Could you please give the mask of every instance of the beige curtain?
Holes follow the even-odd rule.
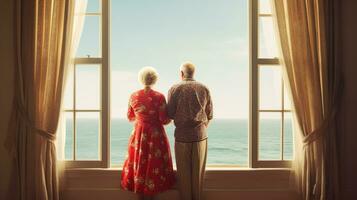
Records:
[[[76,52],[78,48],[85,20],[85,14],[88,2],[85,0],[76,0],[75,2],[73,23],[72,26],[72,36],[69,40],[68,50],[66,52],[66,57],[69,58],[68,63],[66,67],[67,71],[66,73],[65,80],[66,80],[64,85],[67,85],[69,81],[67,80],[73,76],[74,68],[74,64]],[[56,135],[57,135],[56,144],[57,150],[57,154],[58,164],[62,169],[64,166],[64,162],[62,162],[65,158],[65,152],[66,130],[66,122],[64,114],[63,109],[61,109],[61,114],[57,131]],[[73,92],[72,90],[68,92]],[[64,92],[65,88],[63,91]]]
[[[338,65],[336,65],[335,55],[336,55],[334,46],[336,38],[334,28],[335,13],[334,6],[335,2],[331,0],[273,0],[273,3],[276,16],[276,22],[281,49],[281,62],[283,66],[285,79],[290,90],[290,94],[294,104],[294,112],[297,125],[297,132],[295,132],[295,150],[294,171],[295,185],[301,195],[302,199],[337,199],[338,191],[337,153],[335,137],[337,133],[335,124],[339,98],[340,86],[340,75]]]
[[[70,0],[16,0],[16,54],[15,87],[14,107],[10,124],[6,145],[13,154],[15,166],[14,166],[12,190],[9,194],[8,199],[59,199],[58,182],[58,174],[56,162],[56,148],[55,144],[56,134],[60,111],[64,78],[69,61],[68,56],[68,51],[72,35],[74,5],[74,1]]]

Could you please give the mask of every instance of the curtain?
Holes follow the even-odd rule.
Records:
[[[71,37],[66,41],[67,45],[66,46],[67,48],[65,52],[66,61],[65,66],[64,87],[62,95],[62,104],[61,109],[60,118],[58,122],[58,127],[56,133],[56,144],[55,142],[57,153],[57,166],[58,178],[60,195],[61,197],[66,186],[65,167],[65,152],[66,130],[66,124],[65,113],[62,108],[65,96],[66,85],[74,83],[68,80],[73,76],[76,52],[78,48],[84,24],[86,8],[87,8],[87,0],[75,0],[74,5],[74,14],[72,22],[68,27],[68,32]],[[70,90],[66,92],[74,92]]]
[[[72,36],[69,41],[68,50],[66,51],[67,55],[68,61],[66,69],[67,69],[65,79],[65,86],[68,84],[74,84],[72,83],[68,83],[69,78],[73,77],[74,67],[75,55],[78,48],[81,36],[83,29],[85,18],[85,14],[87,6],[87,0],[76,0],[75,3],[74,13],[74,17],[72,27]],[[65,157],[66,125],[65,120],[63,109],[61,109],[61,114],[59,123],[57,131],[57,138],[56,142],[57,150],[57,157],[60,162],[57,164],[62,165],[62,161],[66,158]],[[67,92],[73,92],[72,90]],[[63,92],[63,96],[65,95]],[[63,91],[64,92],[65,88]]]
[[[7,199],[59,199],[58,174],[56,162],[56,131],[59,121],[64,80],[65,75],[69,61],[69,50],[71,46],[73,32],[74,0],[16,0],[16,9],[15,13],[16,23],[16,53],[15,86],[14,105],[5,146],[11,151],[14,160],[13,183]]]
[[[338,199],[338,179],[336,137],[337,132],[336,127],[336,116],[341,90],[340,69],[336,60],[335,44],[336,40],[335,27],[335,2],[332,0],[273,0],[276,27],[280,43],[281,62],[284,70],[284,78],[290,90],[290,95],[294,105],[294,112],[297,130],[295,133],[295,158],[293,162],[294,183],[302,199]]]

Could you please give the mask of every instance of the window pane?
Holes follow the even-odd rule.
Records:
[[[76,65],[76,109],[100,109],[100,66],[98,65]]]
[[[271,0],[259,0],[259,14],[272,14],[271,5]]]
[[[68,73],[67,77],[66,78],[65,87],[63,103],[63,108],[66,109],[73,109],[73,94],[74,90],[73,71],[73,67]]]
[[[292,114],[289,112],[285,112],[284,115],[284,156],[284,160],[292,160],[293,156],[293,123]]]
[[[246,119],[214,119],[208,127],[209,139],[208,151],[210,155],[207,158],[207,163],[212,164],[219,164],[217,165],[226,164],[232,164],[237,165],[241,167],[247,166],[248,160],[248,123]]]
[[[260,110],[271,110],[282,109],[282,84],[281,67],[276,65],[266,65],[262,66],[262,64],[259,68],[259,106]]]
[[[99,157],[100,150],[99,152],[100,134],[100,119],[99,112],[77,112],[76,115],[76,160],[99,160],[100,156]]]
[[[110,139],[111,149],[111,164],[112,166],[119,165],[123,164],[124,161],[127,153],[129,138],[133,130],[133,128],[134,124],[129,122],[128,120],[121,118],[113,118],[111,122],[111,135]]]
[[[276,42],[274,29],[272,17],[259,17],[259,30],[258,35],[259,39],[258,44],[259,52],[259,58],[273,58],[278,57],[277,44]]]
[[[102,12],[100,10],[100,0],[88,0],[87,3],[87,7],[86,12],[89,13],[98,13]]]
[[[74,125],[73,116],[73,112],[65,112],[64,117],[65,115],[65,128],[66,132],[65,139],[65,160],[72,160],[74,159],[73,150],[73,134],[74,128],[73,123]]]
[[[287,110],[291,110],[291,103],[288,93],[287,88],[286,90],[287,85],[285,83],[284,85],[284,109]]]
[[[258,159],[261,160],[280,160],[281,158],[281,125],[282,121],[280,112],[260,112],[259,115],[259,134],[258,138],[259,148]]]
[[[84,25],[76,55],[76,57],[100,57],[101,55],[101,50],[100,45],[101,47],[100,21],[101,17],[99,16],[86,16],[84,21]]]

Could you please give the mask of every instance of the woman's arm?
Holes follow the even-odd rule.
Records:
[[[162,96],[161,100],[160,98],[159,115],[159,119],[161,123],[165,125],[170,123],[171,121],[167,114],[167,105],[166,100],[164,96]]]
[[[131,105],[131,103],[132,97],[130,97],[128,105],[127,117],[130,122],[135,121],[135,114],[134,110]]]

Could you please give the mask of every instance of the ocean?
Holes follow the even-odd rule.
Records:
[[[248,165],[248,120],[240,119],[216,119],[211,122],[208,129],[208,148],[207,165],[236,165],[244,167]],[[89,118],[80,118],[76,120],[76,160],[99,160],[99,125],[98,120]],[[281,127],[281,121],[277,119],[261,119],[259,127],[260,131],[259,138],[259,152],[258,156],[260,160],[279,160],[281,153],[281,139],[280,135]],[[133,128],[133,124],[124,119],[112,119],[111,126],[110,145],[111,165],[116,166],[121,165],[125,159],[128,142],[129,137]],[[293,145],[292,140],[292,126],[291,121],[284,121],[284,132],[283,159],[288,160],[292,158]],[[67,118],[66,123],[66,135],[65,158],[70,160],[73,159],[73,121]],[[174,126],[172,123],[164,127],[169,140],[173,159],[175,163],[174,148]]]

